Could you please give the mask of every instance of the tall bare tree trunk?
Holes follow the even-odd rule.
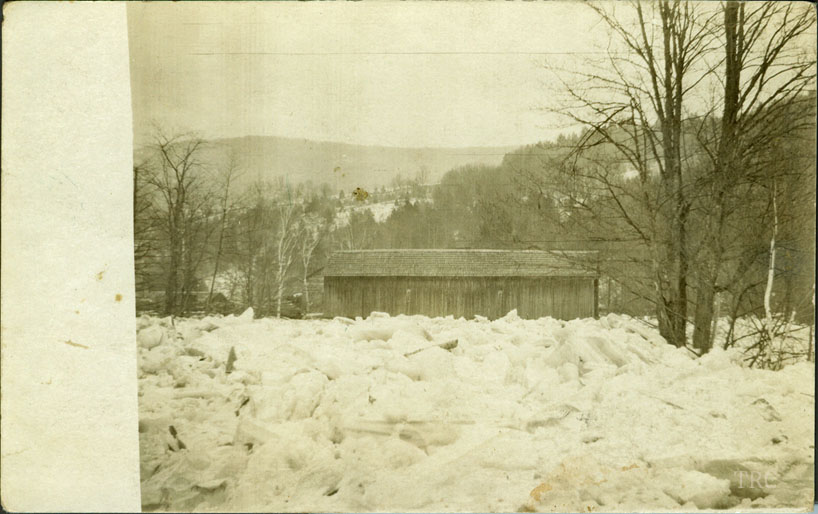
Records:
[[[706,279],[699,282],[696,294],[696,301],[694,317],[693,347],[701,353],[705,353],[710,350],[712,342],[712,330],[714,322],[714,314],[715,286],[713,278],[707,277]]]
[[[772,326],[772,318],[771,299],[774,282],[776,251],[776,239],[778,228],[777,199],[776,201],[777,190],[775,177],[773,177],[772,199],[773,215],[773,231],[770,242],[768,274],[764,297],[765,321],[765,329],[769,332]]]
[[[175,236],[171,233],[170,244],[170,259],[165,287],[165,315],[172,315],[176,314],[177,300],[178,282],[179,257],[177,248],[178,244]]]
[[[222,198],[220,231],[219,236],[216,255],[214,261],[214,267],[207,299],[205,307],[205,311],[209,311],[214,291],[215,281],[217,276],[222,255],[225,230],[227,219],[230,184],[234,168],[232,166],[228,169],[225,181],[225,190]]]
[[[309,293],[308,280],[305,272],[303,281],[304,297],[304,310],[305,314],[310,312],[310,302]]]
[[[276,302],[276,318],[281,318],[281,311],[284,288],[285,276],[286,272],[283,260],[279,260],[278,267],[276,275],[276,294],[275,298]]]
[[[738,44],[743,27],[739,26],[739,2],[725,2],[723,9],[725,52],[724,102],[716,162],[712,180],[715,186],[712,192],[715,213],[714,226],[710,227],[711,234],[706,239],[710,247],[710,266],[713,272],[698,283],[694,324],[693,346],[702,354],[710,350],[712,345],[712,336],[713,314],[717,283],[723,255],[723,244],[722,237],[725,220],[725,210],[726,192],[733,175],[737,150],[736,134],[737,130],[741,73],[741,49]]]
[[[680,143],[682,125],[681,114],[681,92],[676,90],[681,87],[681,77],[673,78],[669,71],[665,73],[665,115],[661,122],[663,151],[665,166],[663,183],[668,200],[665,214],[668,219],[669,231],[665,240],[665,264],[662,268],[665,275],[663,296],[664,300],[660,306],[659,325],[661,335],[669,342],[679,348],[686,344],[687,303],[687,280],[688,268],[686,244],[687,205],[683,192]],[[665,35],[665,54],[670,52],[672,25],[666,24],[663,28]],[[670,67],[672,59],[670,55],[666,55],[666,67]]]

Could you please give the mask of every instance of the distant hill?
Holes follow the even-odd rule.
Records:
[[[310,181],[316,185],[326,183],[335,190],[351,191],[359,186],[367,190],[390,185],[399,174],[403,179],[414,179],[421,170],[425,170],[425,183],[436,183],[449,169],[468,164],[500,165],[506,152],[512,151],[515,147],[437,148],[409,148],[370,146],[279,137],[261,136],[210,140],[205,160],[221,160],[229,151],[234,151],[243,172],[240,187],[251,183],[258,179],[273,180],[284,176],[289,183],[298,183]]]

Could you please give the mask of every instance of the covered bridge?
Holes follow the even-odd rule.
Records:
[[[494,250],[368,250],[335,252],[330,258],[324,272],[324,313],[349,317],[368,316],[373,310],[393,314],[419,314],[431,316],[473,317],[478,314],[495,320],[516,308],[520,317],[532,319],[547,316],[563,319],[571,319],[597,316],[598,297],[597,252]]]

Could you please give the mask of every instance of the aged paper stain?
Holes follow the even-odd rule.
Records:
[[[547,483],[542,483],[534,488],[529,494],[535,501],[539,502],[542,495],[543,494],[553,489],[551,485]]]
[[[358,186],[353,192],[353,194],[355,197],[357,201],[362,202],[364,201],[369,197],[369,193]]]
[[[89,347],[82,344],[77,343],[72,341],[72,340],[69,339],[63,342],[68,345],[84,349],[89,349]]]
[[[120,294],[118,292],[115,296],[115,300],[116,302],[120,302],[123,298],[124,297]]]

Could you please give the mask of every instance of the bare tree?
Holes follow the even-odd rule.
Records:
[[[376,238],[377,224],[370,209],[365,209],[361,211],[352,209],[348,211],[348,218],[344,221],[337,222],[336,226],[332,233],[336,246],[341,250],[370,249]]]
[[[813,59],[807,59],[794,48],[813,22],[812,10],[793,4],[762,3],[751,7],[736,1],[717,5],[665,0],[650,3],[632,2],[625,11],[591,5],[613,35],[602,63],[588,63],[583,70],[563,70],[557,74],[571,103],[559,110],[586,129],[564,166],[574,184],[564,190],[574,209],[587,212],[590,220],[614,225],[635,235],[651,268],[660,333],[673,345],[685,345],[689,303],[695,305],[694,344],[701,353],[711,347],[714,305],[718,293],[731,287],[729,280],[753,268],[745,257],[748,248],[732,247],[727,233],[751,213],[740,203],[758,188],[759,176],[771,143],[800,128],[798,122],[787,123],[785,114],[812,82]],[[604,154],[602,149],[614,149],[616,158]]]
[[[772,324],[772,317],[771,298],[774,282],[776,254],[776,239],[778,232],[778,222],[777,199],[776,200],[777,192],[775,178],[773,178],[773,183],[771,193],[771,200],[773,211],[773,220],[772,235],[770,240],[769,261],[768,272],[764,297],[765,325],[767,331]]]
[[[587,128],[573,158],[575,163],[584,151],[602,145],[613,147],[621,158],[620,164],[626,164],[636,172],[638,187],[626,188],[621,181],[622,168],[588,163],[582,170],[574,166],[568,168],[574,176],[581,179],[597,194],[608,198],[611,212],[638,236],[645,248],[652,268],[660,333],[672,344],[682,347],[686,342],[688,258],[687,249],[687,234],[690,205],[683,173],[683,137],[686,97],[702,78],[694,73],[703,63],[709,47],[710,17],[693,3],[663,0],[644,5],[640,2],[631,3],[634,18],[629,23],[600,7],[591,5],[611,31],[615,42],[602,64],[609,72],[572,71],[568,80],[564,74],[557,74],[572,103],[560,111]],[[639,217],[632,211],[637,205],[646,213]],[[589,198],[575,198],[574,202],[587,204]]]
[[[295,248],[299,238],[300,226],[300,213],[302,206],[287,195],[285,198],[280,198],[273,211],[277,214],[274,247],[276,267],[275,280],[275,306],[276,317],[280,319],[285,284],[288,272],[293,261]]]
[[[244,207],[243,212],[236,224],[237,254],[243,280],[242,293],[244,305],[258,308],[259,296],[257,292],[263,275],[261,271],[262,266],[260,261],[264,242],[266,223],[266,192],[263,184],[256,181],[242,200]]]
[[[165,312],[169,314],[181,314],[189,307],[196,280],[198,268],[204,256],[208,237],[212,230],[207,227],[211,207],[212,193],[206,179],[206,169],[200,158],[204,143],[200,138],[183,135],[169,136],[158,130],[154,142],[151,146],[151,159],[144,168],[147,174],[146,183],[153,187],[160,200],[161,207],[157,208],[167,240],[168,262],[166,272],[165,297]]]
[[[706,171],[699,184],[707,194],[699,196],[707,201],[698,211],[707,213],[706,230],[702,231],[704,250],[696,267],[698,274],[693,344],[701,352],[709,351],[713,340],[711,329],[716,295],[727,288],[723,274],[730,253],[726,230],[733,216],[742,215],[741,204],[747,202],[749,183],[767,182],[756,177],[776,168],[765,157],[770,151],[770,144],[803,129],[812,121],[809,117],[784,115],[806,108],[809,113],[811,100],[804,93],[814,81],[814,59],[806,55],[799,43],[809,29],[814,26],[814,14],[811,8],[791,3],[766,2],[755,4],[725,2],[721,5],[722,24],[716,27],[718,39],[724,41],[723,70],[719,75],[723,88],[713,107],[714,112],[721,104],[721,115],[718,125],[711,119],[703,119],[696,131],[697,140],[706,159]],[[777,230],[777,215],[772,229]],[[774,244],[770,255],[774,261]]]
[[[310,265],[315,251],[325,234],[325,226],[323,218],[314,214],[306,214],[302,221],[302,228],[298,246],[299,254],[301,260],[302,270],[302,277],[305,312],[310,312],[311,303],[309,293],[308,280],[310,276]]]
[[[206,311],[210,309],[211,303],[213,296],[216,278],[219,271],[223,252],[226,229],[228,221],[228,215],[231,205],[231,198],[230,196],[231,184],[238,174],[238,167],[237,156],[232,151],[228,156],[227,161],[223,170],[222,178],[223,182],[221,186],[222,191],[220,201],[220,221],[219,234],[216,251],[213,264],[213,271],[207,299],[205,307]]]
[[[134,166],[133,189],[134,256],[135,278],[136,291],[140,295],[147,293],[151,286],[151,278],[157,271],[157,255],[160,249],[158,232],[160,228],[154,202],[154,191],[148,182],[149,171],[147,162],[142,162]]]

